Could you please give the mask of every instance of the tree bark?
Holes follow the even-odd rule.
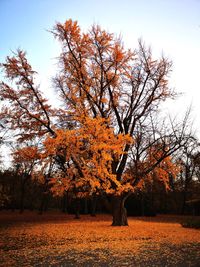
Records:
[[[48,193],[47,192],[43,192],[43,193],[40,206],[39,209],[39,214],[42,215],[43,213],[43,212],[47,211],[48,205]]]
[[[48,185],[46,182],[44,185],[42,194],[41,199],[41,203],[39,209],[39,214],[41,214],[42,215],[44,211],[47,211],[49,199],[48,186]]]
[[[112,226],[128,226],[127,213],[125,206],[124,208],[125,198],[121,196],[113,196],[112,199],[112,203],[113,219]]]
[[[62,195],[62,211],[63,213],[67,213],[68,211],[67,195],[67,193],[64,193],[63,197]]]
[[[88,199],[86,198],[84,198],[84,214],[88,214]]]
[[[93,217],[97,216],[96,215],[96,206],[97,198],[94,196],[92,196],[91,199],[91,211],[90,215]]]
[[[187,196],[187,190],[184,190],[183,193],[183,198],[182,203],[181,214],[184,215],[185,213],[186,204]]]
[[[25,188],[25,183],[23,180],[21,184],[20,200],[20,213],[23,213],[24,211],[24,202]]]
[[[141,197],[140,201],[141,207],[141,216],[144,216],[145,214],[144,201],[144,197],[143,193],[141,193]]]
[[[25,190],[26,183],[27,181],[29,176],[25,174],[24,175],[23,174],[21,178],[20,193],[20,213],[23,213],[24,211],[24,206]]]
[[[81,209],[80,200],[81,199],[77,198],[76,197],[74,205],[75,207],[75,217],[73,218],[77,219],[80,219],[80,207]]]

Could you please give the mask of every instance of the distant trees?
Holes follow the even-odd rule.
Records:
[[[15,168],[7,170],[1,170],[0,173],[0,209],[9,209],[13,211],[16,210],[20,210],[20,212],[23,212],[23,209],[38,209],[41,198],[41,186],[37,181],[29,179],[27,179],[22,188],[22,186],[23,178]],[[22,190],[24,190],[23,192],[22,194]]]
[[[62,47],[62,51],[59,57],[59,72],[54,78],[54,85],[62,103],[62,108],[56,109],[49,105],[38,85],[35,84],[34,77],[36,73],[27,61],[25,52],[19,50],[11,57],[7,57],[5,62],[1,66],[8,80],[0,83],[0,97],[11,104],[2,106],[1,117],[5,119],[7,127],[17,132],[18,141],[22,143],[28,140],[35,140],[40,141],[39,149],[41,164],[36,174],[48,175],[53,192],[58,195],[70,190],[78,198],[89,195],[100,195],[105,193],[111,197],[113,210],[113,225],[128,225],[124,203],[129,196],[144,184],[153,179],[162,180],[163,184],[167,187],[169,177],[177,172],[176,167],[170,156],[181,147],[186,145],[191,136],[188,130],[187,115],[183,122],[178,124],[172,122],[168,124],[154,123],[159,115],[159,108],[162,102],[176,94],[168,88],[168,77],[171,70],[171,62],[163,56],[159,59],[154,59],[150,48],[147,48],[143,42],[139,41],[138,49],[133,51],[125,49],[121,39],[95,25],[87,32],[83,33],[77,23],[69,19],[63,24],[57,23],[52,31],[54,37],[60,41]]]
[[[38,148],[33,146],[25,146],[27,147],[22,147],[18,149],[13,152],[13,162],[16,167],[16,173],[20,178],[20,212],[22,213],[24,210],[24,200],[26,188],[25,188],[28,181],[32,178],[32,174],[34,170],[35,165],[38,163],[39,157]]]
[[[191,201],[192,199],[190,198],[196,199],[196,198],[200,200],[198,195],[199,193],[197,188],[199,183],[198,178],[198,173],[200,165],[199,166],[200,160],[200,153],[199,149],[200,149],[198,141],[194,138],[191,138],[190,142],[185,146],[182,149],[178,154],[177,156],[177,160],[179,165],[180,171],[178,177],[177,175],[176,184],[176,188],[180,193],[181,191],[182,199],[182,205],[181,212],[183,215],[186,211],[186,207],[187,201]]]

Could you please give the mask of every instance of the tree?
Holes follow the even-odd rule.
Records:
[[[28,181],[31,180],[35,165],[37,164],[39,159],[39,155],[38,148],[35,146],[27,146],[25,147],[19,148],[13,152],[13,160],[16,167],[16,173],[20,178],[20,212],[21,214],[24,210],[24,204],[25,188]]]
[[[184,214],[186,210],[186,204],[188,200],[190,200],[195,197],[195,191],[196,184],[198,184],[199,162],[200,155],[199,152],[199,143],[198,143],[196,138],[193,137],[187,145],[183,147],[181,151],[179,152],[177,156],[180,170],[180,172],[176,180],[176,184],[178,191],[180,191],[182,195],[181,203],[182,203],[181,209],[181,213]]]
[[[174,92],[168,88],[168,77],[171,70],[171,62],[163,56],[159,59],[154,60],[151,49],[146,47],[144,43],[140,40],[138,49],[133,51],[124,49],[121,39],[103,30],[97,25],[93,25],[87,33],[83,33],[77,23],[68,19],[64,24],[57,23],[52,32],[62,45],[62,51],[59,57],[59,71],[54,80],[54,85],[60,97],[62,104],[62,109],[57,110],[49,105],[39,89],[34,83],[34,75],[36,74],[28,63],[24,52],[19,50],[13,57],[7,57],[6,62],[1,65],[5,72],[8,79],[16,81],[16,87],[4,82],[0,83],[0,93],[2,98],[11,102],[13,106],[7,106],[2,109],[1,117],[7,118],[8,125],[13,129],[17,129],[20,141],[36,138],[44,139],[42,156],[47,162],[53,160],[55,164],[51,174],[54,192],[63,192],[72,188],[77,196],[88,194],[100,194],[104,192],[112,196],[113,216],[113,225],[128,225],[127,218],[124,206],[125,201],[143,179],[168,157],[188,140],[188,135],[185,139],[186,121],[178,128],[173,124],[169,132],[163,131],[162,127],[155,129],[152,123],[159,113],[160,104],[168,98],[174,97]],[[157,153],[156,160],[152,161],[150,165],[145,168],[138,168],[141,159],[143,154],[155,147],[163,153]],[[135,175],[128,176],[127,167],[131,159],[131,151],[137,151],[138,141],[142,144],[142,153],[139,158],[136,152]],[[145,128],[148,130],[149,136],[146,142]],[[141,140],[136,138],[139,130]]]

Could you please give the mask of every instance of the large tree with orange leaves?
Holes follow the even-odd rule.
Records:
[[[154,118],[158,116],[158,109],[162,101],[175,96],[168,86],[168,77],[171,70],[171,62],[164,57],[154,60],[151,50],[140,41],[138,49],[132,51],[124,48],[121,39],[95,25],[86,33],[82,32],[76,21],[68,20],[63,24],[57,23],[52,31],[53,35],[61,43],[62,51],[59,57],[59,72],[54,78],[54,85],[62,103],[62,108],[58,110],[51,107],[43,96],[41,90],[34,82],[35,73],[29,64],[23,51],[19,51],[12,57],[7,57],[6,62],[1,65],[5,72],[7,78],[16,82],[16,86],[5,82],[1,82],[0,89],[0,96],[13,104],[2,107],[1,117],[6,117],[7,125],[11,128],[17,130],[20,141],[36,138],[44,139],[41,156],[44,160],[44,165],[52,164],[52,159],[55,164],[51,174],[54,192],[62,192],[73,188],[77,195],[106,193],[112,195],[113,213],[113,225],[127,225],[126,211],[123,203],[139,184],[141,180],[146,178],[164,160],[188,140],[184,135],[186,121],[180,128],[172,127],[170,131],[163,133],[162,129],[153,125]],[[150,161],[148,165],[143,165],[145,153],[150,158],[151,147],[153,147],[154,160]],[[134,152],[134,172],[130,174],[128,165]]]

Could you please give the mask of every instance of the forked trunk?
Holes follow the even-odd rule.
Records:
[[[124,198],[121,196],[113,196],[112,200],[112,204],[113,218],[112,226],[128,226],[127,213],[126,208],[124,206],[125,198]]]

